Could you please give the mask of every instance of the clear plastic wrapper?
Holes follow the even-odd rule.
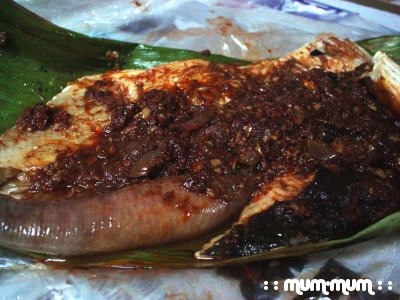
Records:
[[[77,1],[31,1],[24,0],[19,2],[40,15],[63,27],[95,37],[101,37],[160,46],[188,49],[200,51],[208,49],[213,53],[251,60],[282,56],[311,40],[319,33],[327,32],[357,40],[382,35],[394,34],[395,31],[373,22],[359,17],[357,13],[306,0],[259,0],[253,1],[231,0],[226,1],[212,0],[195,0],[191,1],[179,0],[139,0],[135,1],[127,0],[93,1],[89,0]]]

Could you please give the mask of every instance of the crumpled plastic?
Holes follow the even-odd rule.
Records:
[[[60,26],[95,37],[100,37],[153,45],[201,51],[207,49],[216,54],[252,60],[282,56],[311,40],[319,33],[325,32],[332,33],[355,40],[396,33],[395,31],[368,20],[362,19],[357,13],[306,0],[178,0],[98,0],[67,1],[57,0],[50,1],[20,0],[23,5]]]

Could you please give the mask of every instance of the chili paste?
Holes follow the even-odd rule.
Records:
[[[83,148],[73,153],[66,152],[58,155],[56,162],[31,173],[31,190],[37,192],[64,191],[72,189],[77,193],[93,190],[105,192],[117,189],[129,184],[167,176],[186,175],[184,187],[189,190],[229,200],[231,193],[240,193],[246,184],[253,184],[255,190],[258,184],[268,182],[281,175],[291,172],[309,173],[319,167],[335,172],[347,169],[360,173],[372,172],[393,185],[398,186],[400,162],[399,143],[400,121],[384,106],[377,101],[373,83],[369,78],[361,76],[370,66],[364,65],[352,72],[336,74],[318,69],[301,72],[291,72],[291,62],[272,75],[272,80],[265,82],[254,77],[247,77],[245,88],[232,94],[231,100],[223,106],[208,102],[194,105],[191,98],[194,94],[190,89],[152,90],[143,93],[136,103],[124,103],[110,87],[110,82],[97,82],[87,89],[85,96],[107,106],[111,116],[111,121],[97,139],[96,145]],[[38,105],[24,114],[19,123],[28,130],[43,129],[57,118],[42,105]]]

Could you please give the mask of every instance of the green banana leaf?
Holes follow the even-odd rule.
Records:
[[[379,51],[383,51],[384,52],[396,60],[400,60],[400,36],[382,36],[380,37],[375,38],[359,41],[357,42],[360,46],[364,48],[372,55]]]
[[[206,56],[194,51],[149,46],[88,37],[58,27],[37,16],[10,0],[0,0],[0,32],[7,32],[7,42],[0,46],[0,133],[11,127],[22,110],[32,104],[49,100],[60,91],[68,82],[85,75],[100,73],[117,67],[122,69],[137,68],[148,68],[171,61],[200,58],[220,63],[231,63],[246,64],[246,61],[215,55]],[[262,254],[214,261],[195,259],[193,255],[210,236],[205,236],[194,241],[165,246],[152,249],[145,249],[86,257],[63,258],[31,253],[29,255],[41,261],[56,264],[67,264],[73,266],[136,266],[153,267],[157,266],[170,267],[198,267],[219,266],[259,260],[301,255],[346,245],[400,229],[400,211],[383,219],[360,232],[348,238],[286,248],[277,248]],[[386,36],[357,42],[372,54],[380,50],[384,51],[396,59],[400,59],[400,36]],[[225,228],[219,228],[221,233]]]

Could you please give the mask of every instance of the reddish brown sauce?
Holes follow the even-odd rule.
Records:
[[[206,56],[210,56],[211,55],[211,51],[208,49],[204,49],[206,50],[201,51],[201,55]]]
[[[227,78],[238,78],[242,84],[237,89],[222,82],[216,82],[217,89],[202,94],[202,86],[200,82],[189,81],[182,86],[167,90],[153,90],[143,93],[137,103],[126,103],[113,82],[99,81],[87,89],[85,95],[86,99],[106,106],[111,114],[111,122],[99,136],[96,145],[78,150],[74,153],[61,153],[53,164],[30,173],[31,192],[50,192],[63,191],[77,193],[93,190],[104,192],[117,189],[132,183],[147,181],[160,177],[184,175],[186,179],[183,185],[188,190],[230,200],[233,195],[248,195],[248,189],[255,190],[260,182],[269,182],[278,176],[292,172],[308,173],[320,168],[336,173],[349,168],[352,172],[378,174],[388,184],[399,186],[400,151],[399,142],[399,123],[389,110],[377,101],[373,81],[359,76],[370,66],[363,66],[353,72],[336,74],[316,69],[305,72],[294,72],[294,62],[290,62],[271,76],[272,80],[266,83],[249,75],[234,73],[234,69],[220,69],[216,65],[209,66]],[[229,92],[231,101],[223,106],[215,104],[215,93]],[[41,121],[35,127],[29,123],[26,128],[44,127]],[[192,103],[196,97],[196,106]]]
[[[133,2],[136,7],[141,7],[142,5],[142,3],[140,1],[136,0],[134,1]]]
[[[63,110],[57,108],[53,108],[42,103],[40,103],[26,109],[22,114],[17,121],[17,125],[23,130],[30,132],[40,130],[44,130],[51,127],[55,130],[61,130],[66,128],[70,126],[71,122],[71,115],[67,112]]]

